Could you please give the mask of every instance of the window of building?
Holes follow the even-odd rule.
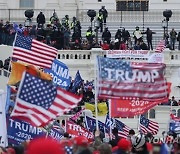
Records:
[[[163,0],[163,2],[167,2],[167,0]]]
[[[129,1],[125,0],[117,0],[116,3],[116,10],[119,11],[148,11],[149,7],[149,0],[142,0],[144,1],[140,0],[127,0]]]
[[[155,119],[155,111],[156,110],[152,109],[149,111],[149,118],[154,119]]]
[[[20,0],[20,8],[34,8],[34,0]]]
[[[176,116],[176,110],[174,108],[171,112],[172,114]]]
[[[73,59],[73,54],[71,54],[70,57],[70,59]]]
[[[178,117],[180,118],[180,109],[178,109],[177,116]]]
[[[98,0],[98,2],[102,2],[102,0]]]

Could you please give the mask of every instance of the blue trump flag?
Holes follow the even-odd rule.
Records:
[[[87,129],[91,132],[95,132],[93,131],[96,130],[96,119],[86,116],[85,119],[85,125]],[[100,131],[104,133],[108,133],[109,132],[108,128],[106,128],[104,123],[98,120],[98,126]]]
[[[78,70],[75,77],[72,87],[71,91],[74,93],[78,91],[77,90],[81,85],[82,81],[83,83],[83,78],[82,80],[80,73],[79,74],[79,70]]]
[[[26,122],[19,120],[14,120],[10,118],[7,115],[7,130],[8,144],[11,145],[18,145],[28,140],[31,140],[38,137],[42,136],[46,136],[47,132],[46,130],[39,127],[37,127],[33,126]],[[63,136],[64,132],[61,131],[54,128],[54,124],[53,126],[48,133],[48,137],[49,136],[59,141],[63,138]]]
[[[115,126],[115,119],[109,117],[109,113],[107,113],[105,123],[106,128],[107,128],[109,131],[111,126],[112,130]]]
[[[8,144],[12,145],[12,144],[14,145],[18,145],[25,141],[30,140],[37,137],[41,136],[45,136],[46,134],[46,132],[45,132],[40,128],[35,127],[25,122],[18,120],[14,120],[8,117],[6,117],[7,119],[7,130]]]
[[[54,83],[62,88],[67,89],[69,88],[71,81],[71,79],[69,75],[69,70],[67,66],[63,63],[59,61],[56,59],[55,59],[52,64],[51,69],[44,69],[45,72],[50,74],[53,78],[53,83]]]

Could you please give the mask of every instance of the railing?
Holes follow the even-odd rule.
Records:
[[[162,23],[160,22],[164,19],[163,15],[163,11],[165,10],[159,10],[139,11],[124,11],[108,10],[108,15],[107,22],[119,22],[123,27],[123,23],[130,22],[128,23],[136,22],[143,23],[156,22]],[[23,13],[27,10],[25,9],[0,9],[0,19],[7,20],[8,20],[11,22],[24,22],[26,18]],[[76,10],[56,10],[56,12],[59,18],[61,19],[65,14],[69,14],[70,15],[70,19],[72,19],[73,16],[75,16],[82,22],[88,22],[90,21],[88,16],[87,13],[88,10],[84,9],[78,9]],[[36,21],[36,18],[40,11],[42,11],[44,14],[47,20],[49,20],[52,15],[54,11],[53,9],[32,9],[34,10],[34,14],[33,21]],[[172,10],[173,14],[171,18],[170,17],[170,22],[179,22],[179,18],[180,10]],[[98,10],[96,10],[94,11],[98,12]]]
[[[136,22],[148,23],[151,22],[160,22],[164,19],[163,15],[163,11],[165,10],[158,9],[158,10],[140,11],[121,11],[111,10],[107,10],[108,12],[108,16],[107,21],[110,22],[117,22],[117,21],[122,23],[123,24],[125,22],[131,22],[129,23]],[[84,9],[76,11],[78,12],[77,15],[80,21],[85,22],[89,22],[89,17],[87,16],[87,12],[88,10],[87,10]],[[170,22],[179,22],[179,18],[180,10],[172,10],[173,14],[171,18],[170,17]],[[94,10],[98,13],[99,10]]]
[[[92,61],[94,60],[96,54],[97,55],[106,57],[106,51],[101,49],[102,48],[94,48],[96,49],[88,50],[59,50],[58,52],[57,59],[68,61],[76,60],[85,61],[88,63],[87,60]],[[165,60],[164,58],[164,62],[165,64],[178,65],[176,66],[180,65],[180,51],[173,51],[166,49],[165,48],[164,54]],[[130,58],[126,58],[126,60],[143,61],[145,61],[144,62],[148,60],[147,58],[134,58],[128,57]],[[150,51],[151,54],[155,52],[154,51]]]
[[[0,76],[3,76],[9,78],[10,72],[4,69],[1,69],[0,67]]]
[[[132,37],[132,31],[134,30],[135,26],[139,26],[141,31],[142,30],[146,30],[147,26],[148,27],[157,33],[155,34],[154,35],[153,44],[154,48],[158,41],[162,39],[163,35],[162,20],[164,19],[163,14],[163,10],[159,10],[139,11],[124,11],[108,10],[108,13],[107,24],[112,34],[112,41],[114,38],[115,33],[119,27],[124,27],[128,30],[130,31]],[[88,28],[91,24],[90,23],[90,19],[87,14],[88,10],[80,9],[74,10],[56,10],[56,12],[60,20],[63,18],[65,14],[69,14],[70,20],[71,21],[72,21],[72,17],[75,16],[79,19],[82,24],[82,36],[85,37],[85,33]],[[26,19],[27,18],[23,15],[26,9],[1,9],[0,12],[0,19],[4,20],[5,21],[9,20],[11,22],[24,23]],[[173,14],[169,22],[169,29],[174,28],[178,32],[180,29],[178,22],[179,24],[179,18],[180,10],[172,10]],[[50,18],[52,15],[54,11],[53,9],[33,9],[34,11],[34,16],[32,19],[33,24],[36,24],[36,18],[41,10],[44,14],[46,18],[46,22],[48,23]],[[100,39],[101,35],[100,33],[99,36],[99,41]],[[100,10],[96,10],[97,13]]]

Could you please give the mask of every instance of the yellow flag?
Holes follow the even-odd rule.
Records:
[[[102,103],[98,103],[98,114],[99,116],[103,116],[107,114],[108,112],[108,108],[106,102],[100,102]]]
[[[97,106],[98,110],[98,116],[105,116],[108,112],[108,108],[106,102],[101,102],[100,104],[99,102]],[[87,109],[91,110],[94,116],[95,116],[95,104],[87,103],[86,101],[85,105],[85,109]]]
[[[48,74],[43,72],[40,70],[39,70],[32,65],[30,65],[18,62],[12,62],[11,65],[12,66],[11,73],[9,78],[8,85],[13,85],[17,84],[21,80],[23,72],[26,71],[32,75],[36,76],[42,79],[49,80],[49,81],[53,79],[52,78],[51,75]]]

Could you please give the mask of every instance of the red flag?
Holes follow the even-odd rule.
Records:
[[[94,137],[93,133],[92,133],[86,129],[82,127],[81,126],[74,123],[75,122],[66,121],[66,132],[67,132],[72,136],[74,137],[79,136],[84,136],[89,139],[93,139]]]
[[[164,101],[160,100],[162,101],[155,101],[139,100],[123,100],[111,99],[110,104],[111,102],[111,117],[134,117],[134,116],[142,114],[146,112],[150,109],[159,104],[164,102],[168,102],[168,99],[164,99]]]
[[[51,68],[52,62],[56,57],[57,56],[57,52],[58,50],[43,43],[31,38],[31,37],[24,36],[20,35],[17,35],[15,41],[15,43],[13,47],[13,54],[12,58],[16,59],[23,62],[37,66],[44,68]]]
[[[55,116],[63,115],[64,112],[69,110],[77,106],[82,97],[71,93],[65,90],[55,86],[46,80],[43,80],[27,73],[24,73],[20,86],[18,90],[18,93],[15,106],[11,115],[12,118],[17,118],[28,122],[32,125],[37,126],[43,126],[53,119],[57,117]]]

